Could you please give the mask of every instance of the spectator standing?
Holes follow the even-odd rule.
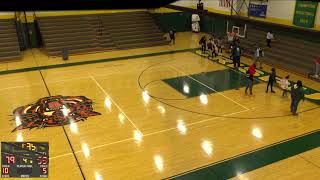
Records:
[[[301,100],[305,101],[304,100],[304,91],[302,85],[302,83],[299,79],[296,84],[293,87],[292,85],[291,92],[291,111],[293,115],[298,115],[297,112],[298,105]]]
[[[264,52],[261,47],[258,46],[255,51],[254,55],[255,59],[255,62],[258,63],[259,61],[260,69],[262,69],[262,57],[264,56]]]
[[[211,55],[212,59],[214,56],[214,52],[213,47],[214,49],[213,40],[214,39],[210,38],[207,44],[207,48],[209,53],[209,58]]]
[[[252,92],[253,87],[254,75],[256,72],[256,65],[255,63],[250,66],[249,67],[248,72],[247,70],[248,78],[248,83],[245,90],[245,94],[247,94],[247,90],[249,89],[250,91],[250,95],[254,94]]]
[[[272,32],[273,31],[268,31],[266,38],[267,44],[268,47],[271,48],[271,42],[274,38],[274,36]]]
[[[316,58],[315,63],[315,72],[314,77],[318,78],[320,73],[320,56]]]
[[[235,68],[239,68],[240,66],[241,50],[240,46],[239,45],[235,45],[232,50],[232,56],[234,67]]]
[[[171,44],[175,44],[175,36],[176,32],[175,29],[173,29],[169,31],[170,42]]]
[[[273,90],[273,85],[276,80],[276,73],[275,68],[272,68],[271,71],[272,71],[269,77],[269,80],[267,86],[266,93],[268,93],[268,91],[269,85],[271,88],[271,92],[274,93],[276,92],[274,91]]]
[[[199,44],[200,44],[202,53],[205,53],[206,49],[206,36],[204,36],[200,39]]]
[[[287,75],[287,76],[281,79],[280,83],[281,89],[282,87],[283,92],[282,96],[285,97],[283,96],[287,97],[287,95],[289,84],[289,80],[288,82],[289,78],[289,75]]]

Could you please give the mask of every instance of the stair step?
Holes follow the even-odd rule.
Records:
[[[154,42],[145,42],[141,43],[129,44],[118,45],[116,46],[120,49],[131,49],[145,47],[159,46],[168,45],[169,43],[170,42],[162,41],[158,41]]]
[[[95,33],[91,32],[93,33],[91,33],[84,31],[79,31],[77,32],[66,32],[58,34],[42,34],[42,37],[47,38],[56,38],[67,37],[84,36],[89,36],[87,37],[95,36]]]
[[[93,47],[90,47],[86,48],[72,49],[68,51],[70,56],[71,55],[82,53],[86,53],[90,52],[99,51],[100,49],[101,48]],[[49,56],[62,56],[61,51],[61,50],[59,51],[48,51]]]
[[[46,47],[50,47],[61,46],[59,47],[64,46],[70,45],[81,44],[87,44],[96,43],[96,40],[90,39],[84,39],[86,40],[82,40],[66,41],[58,42],[50,43],[46,43]]]
[[[55,30],[70,29],[82,28],[86,28],[89,26],[86,24],[69,24],[67,25],[41,25],[40,28],[41,31],[48,31]]]
[[[95,43],[87,44],[82,44],[64,45],[51,47],[47,47],[45,48],[49,51],[60,51],[65,48],[65,49],[72,50],[76,49],[89,48],[98,47],[99,45],[96,41]]]
[[[126,35],[126,34],[119,36],[113,36],[112,39],[114,40],[118,40],[133,39],[145,38],[152,37],[164,37],[164,33],[160,32],[154,32],[156,33],[141,34],[143,33],[132,34]]]
[[[161,32],[159,28],[157,27],[152,27],[148,26],[150,27],[140,27],[134,28],[118,29],[108,29],[107,27],[107,31],[111,33],[117,34],[134,32]]]
[[[148,37],[150,38],[145,38],[133,39],[127,38],[129,39],[121,40],[115,40],[113,41],[117,44],[130,44],[134,43],[147,42],[159,41],[164,40],[162,41],[166,40],[162,37]]]
[[[80,40],[95,39],[96,39],[96,36],[94,35],[86,36],[78,35],[76,36],[70,36],[60,37],[48,38],[44,39],[44,42],[47,43],[64,42],[73,41]]]
[[[20,60],[21,59],[21,55],[19,54],[17,55],[3,56],[4,57],[0,56],[0,62],[4,62],[12,60]]]

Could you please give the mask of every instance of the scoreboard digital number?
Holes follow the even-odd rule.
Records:
[[[9,178],[13,177],[22,178],[30,178],[35,177],[40,178],[38,177],[46,178],[48,177],[49,157],[49,146],[47,142],[1,142],[1,178]]]

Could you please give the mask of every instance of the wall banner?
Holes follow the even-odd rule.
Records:
[[[318,4],[318,2],[306,1],[297,0],[294,14],[293,24],[297,26],[308,28],[313,28],[314,26],[315,20]]]
[[[267,9],[267,5],[266,3],[258,2],[259,3],[255,2],[250,2],[249,5],[249,16],[252,16],[264,18],[266,17]]]

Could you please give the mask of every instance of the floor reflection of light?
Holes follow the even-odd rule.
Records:
[[[107,97],[105,99],[105,105],[110,111],[111,109],[111,104],[112,104],[110,99],[111,98]]]
[[[145,92],[144,90],[142,94],[144,102],[147,103],[149,102],[150,97],[147,90],[145,90]]]
[[[134,133],[134,138],[137,142],[141,142],[142,140],[142,136],[143,136],[141,132],[137,130],[135,130]]]
[[[67,117],[70,112],[70,110],[65,106],[63,106],[62,111],[64,116]]]
[[[161,173],[163,170],[164,165],[163,164],[163,160],[161,156],[159,155],[155,155],[154,158],[154,162],[157,168]]]
[[[70,121],[70,128],[71,132],[75,133],[76,135],[78,133],[78,129],[77,125],[74,121]]]
[[[185,85],[184,83],[183,88],[184,93],[188,94],[190,90],[189,86],[186,84]]]
[[[18,133],[17,136],[16,141],[19,142],[23,142],[23,137],[21,133]]]
[[[95,172],[95,180],[102,180],[102,177],[100,173],[99,172]]]
[[[20,126],[21,124],[21,120],[19,116],[16,116],[15,118],[16,126]]]
[[[238,171],[237,173],[236,171],[237,177],[238,179],[243,180],[249,180],[242,172]]]
[[[203,150],[207,155],[211,156],[212,154],[213,148],[212,147],[212,143],[210,141],[206,140],[205,139],[202,143],[202,145],[201,145]]]
[[[87,159],[90,155],[90,150],[87,144],[86,143],[82,143],[82,150],[84,154],[84,155]]]
[[[187,129],[183,120],[178,120],[177,123],[177,128],[181,134],[185,135],[187,131]]]
[[[118,116],[119,120],[121,124],[124,124],[125,116],[124,117],[123,113],[119,113]]]
[[[260,139],[263,137],[261,130],[258,128],[254,128],[252,131],[252,135]]]
[[[201,103],[206,105],[207,103],[208,105],[208,100],[207,95],[203,94],[201,94],[199,98],[200,98],[200,101]]]
[[[165,108],[162,106],[160,105],[157,107],[160,113],[163,114],[166,112]]]

